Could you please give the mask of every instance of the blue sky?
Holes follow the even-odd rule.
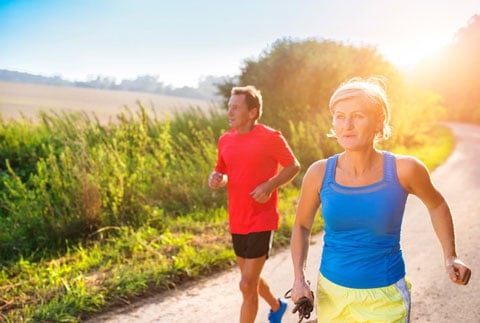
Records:
[[[119,81],[146,74],[159,75],[159,81],[176,86],[196,86],[200,77],[208,75],[237,75],[245,58],[256,58],[274,42],[282,37],[328,39],[348,44],[376,46],[386,59],[399,66],[410,65],[448,45],[458,29],[466,25],[469,18],[480,13],[480,1],[460,0],[283,0],[249,0],[239,1],[217,0],[35,0],[0,0],[0,68],[50,76],[57,75],[70,80],[87,80],[100,75],[114,77]]]

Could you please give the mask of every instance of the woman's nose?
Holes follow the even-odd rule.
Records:
[[[349,128],[349,129],[353,127],[353,118],[348,117],[347,119],[346,117],[345,123],[347,128]]]

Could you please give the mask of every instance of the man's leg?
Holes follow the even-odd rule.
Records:
[[[272,311],[276,312],[280,307],[280,303],[277,297],[272,293],[268,284],[264,278],[260,277],[259,284],[259,294],[269,305],[272,310]]]
[[[241,272],[240,289],[242,293],[243,299],[240,315],[240,322],[245,323],[254,322],[258,311],[258,296],[259,294],[264,298],[274,311],[278,309],[280,305],[278,301],[271,292],[268,285],[260,275],[267,257],[265,256],[258,258],[248,259],[240,257],[237,257],[237,262],[239,265]]]

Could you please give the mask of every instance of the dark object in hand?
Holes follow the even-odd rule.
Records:
[[[305,318],[306,319],[310,318],[310,315],[314,308],[312,303],[309,298],[305,297],[301,297],[296,303],[295,301],[295,306],[292,312],[295,314],[298,310],[299,316],[299,323]],[[313,294],[312,292],[312,296],[313,298]]]

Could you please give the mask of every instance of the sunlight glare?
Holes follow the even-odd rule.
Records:
[[[449,41],[446,39],[437,39],[441,37],[416,37],[404,42],[403,46],[396,46],[384,51],[380,49],[380,53],[384,54],[385,58],[393,63],[398,67],[410,67],[415,65],[425,59],[437,56],[441,50],[448,46]]]

